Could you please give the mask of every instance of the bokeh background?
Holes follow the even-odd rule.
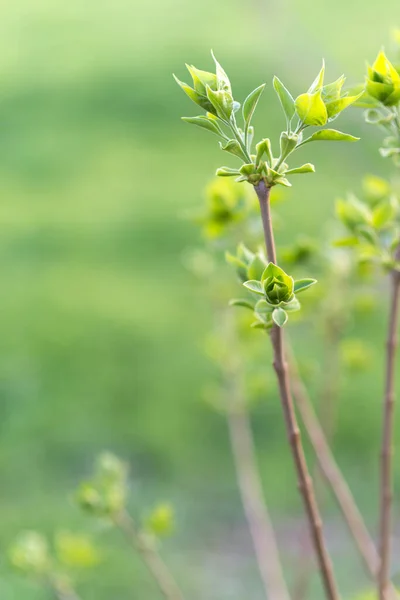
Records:
[[[203,390],[215,370],[203,350],[202,341],[213,321],[202,285],[189,275],[181,259],[185,249],[201,242],[198,229],[181,214],[203,203],[203,190],[216,168],[226,162],[212,137],[179,121],[181,115],[197,115],[196,109],[173,82],[172,71],[185,80],[185,61],[207,70],[212,67],[209,51],[212,47],[232,79],[238,100],[264,81],[268,83],[255,122],[258,137],[277,137],[284,122],[270,80],[277,73],[295,94],[305,91],[325,57],[330,81],[345,73],[353,84],[362,80],[366,57],[371,61],[383,43],[390,49],[390,31],[396,24],[397,0],[365,1],[263,0],[218,2],[94,0],[18,0],[2,4],[0,23],[0,482],[1,546],[0,595],[4,600],[47,599],[43,589],[14,575],[7,564],[6,547],[23,529],[94,531],[104,556],[103,564],[78,582],[83,599],[158,598],[158,593],[139,560],[129,554],[117,535],[95,530],[71,502],[71,492],[90,471],[97,452],[109,448],[131,463],[133,505],[147,511],[158,499],[172,501],[177,511],[177,535],[164,545],[164,553],[190,598],[215,600],[263,597],[238,497],[224,419],[203,403]],[[279,243],[287,243],[297,231],[320,236],[333,212],[333,198],[359,186],[365,172],[388,176],[392,166],[378,156],[379,133],[363,125],[360,112],[353,108],[341,117],[340,129],[365,137],[362,144],[308,146],[304,158],[317,164],[317,174],[299,178],[278,209],[285,226],[279,230]],[[379,405],[385,309],[355,327],[355,334],[369,339],[376,352],[377,368],[341,381],[339,424],[334,450],[374,532],[376,528]],[[276,521],[287,569],[295,562],[302,516],[274,389],[254,413],[254,424],[267,500]],[[367,585],[350,541],[341,534],[334,505],[328,500],[326,510],[332,549],[343,588],[349,595]],[[318,347],[307,348],[310,359],[318,359]]]

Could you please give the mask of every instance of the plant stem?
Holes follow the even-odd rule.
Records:
[[[229,411],[227,417],[232,450],[242,502],[246,518],[253,542],[258,566],[267,598],[278,600],[289,600],[289,594],[285,582],[279,557],[279,553],[271,520],[263,496],[262,487],[256,461],[254,444],[249,417],[244,407]]]
[[[138,531],[132,518],[125,510],[114,517],[114,521],[116,525],[125,535],[140,555],[158,586],[162,594],[166,600],[183,600],[183,596],[179,588],[172,575],[160,556],[152,542],[147,539],[146,535]]]
[[[335,460],[305,387],[299,375],[297,365],[292,352],[289,353],[293,395],[304,425],[313,448],[320,468],[331,488],[351,534],[368,571],[376,579],[379,563],[379,556],[352,494]]]
[[[330,311],[325,315],[324,324],[324,348],[323,371],[325,375],[323,379],[322,389],[318,396],[324,400],[319,402],[319,415],[316,411],[314,415],[325,439],[326,444],[329,448],[332,442],[336,421],[339,372],[338,355],[338,345],[341,338],[343,327],[343,321],[335,312]],[[307,597],[312,578],[313,566],[310,560],[309,552],[305,551],[309,548],[309,538],[306,534],[299,559],[297,584],[295,586],[296,594],[293,594],[296,600],[303,600]],[[318,462],[313,466],[313,474],[316,496],[320,506],[324,504],[326,490],[323,471],[320,466]],[[291,346],[287,341],[287,350],[289,357],[289,366],[292,382],[292,391],[295,403],[298,407],[295,388],[295,379],[299,377],[298,369],[294,367],[295,361]],[[310,403],[305,389],[306,399]],[[311,409],[314,410],[311,404]]]
[[[391,555],[391,530],[393,486],[392,464],[393,460],[393,436],[395,392],[395,367],[399,305],[400,283],[400,273],[397,269],[393,269],[391,275],[391,301],[386,348],[386,370],[385,393],[383,407],[383,424],[381,448],[381,470],[380,493],[380,531],[379,535],[380,543],[380,563],[378,583],[379,600],[384,600],[390,579]],[[400,244],[396,251],[396,260],[399,260]]]
[[[274,368],[276,372],[289,444],[292,452],[295,468],[297,473],[299,489],[303,499],[305,510],[308,520],[313,544],[319,566],[326,595],[329,600],[338,600],[339,596],[329,555],[326,548],[322,527],[322,521],[316,501],[312,480],[308,471],[301,439],[300,431],[298,426],[289,384],[289,377],[288,366],[285,358],[282,329],[275,325],[271,331],[271,336],[274,358]],[[276,264],[276,255],[270,209],[270,189],[262,180],[255,188],[260,204],[268,260]]]

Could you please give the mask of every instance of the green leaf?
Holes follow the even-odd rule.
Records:
[[[216,174],[217,176],[222,177],[228,177],[239,176],[241,172],[237,170],[229,167],[221,167],[217,169]]]
[[[331,120],[337,116],[341,112],[349,106],[357,101],[363,94],[362,92],[355,96],[346,96],[330,102],[326,103],[326,107],[328,115],[328,119]]]
[[[333,129],[324,129],[314,133],[308,138],[299,144],[298,147],[302,146],[307,143],[315,141],[341,141],[354,142],[360,139],[349,134],[344,133]]]
[[[260,97],[264,90],[266,84],[262,84],[250,93],[247,97],[243,104],[242,113],[246,125],[247,127],[250,123],[254,113]]]
[[[381,147],[380,149],[379,147],[379,152],[383,158],[386,158],[394,156],[400,154],[400,148],[393,147],[389,147],[387,148]]]
[[[236,306],[243,307],[247,308],[251,310],[254,310],[254,306],[250,301],[243,299],[232,299],[229,301],[229,305],[232,306]]]
[[[397,207],[396,202],[394,198],[390,198],[382,201],[375,207],[372,213],[372,223],[375,228],[379,229],[383,227],[389,223],[395,216],[397,211]]]
[[[274,309],[274,307],[269,304],[265,299],[261,299],[255,304],[254,309],[257,313],[262,314],[266,314],[271,313]]]
[[[288,179],[284,177],[279,177],[279,178],[274,180],[274,183],[277,184],[281,185],[285,187],[292,187],[292,185]]]
[[[336,200],[335,207],[336,214],[340,221],[353,232],[358,227],[371,224],[371,212],[368,206],[354,197],[351,197],[346,201],[340,198]]]
[[[342,88],[346,78],[345,79],[344,74],[335,81],[322,87],[322,95],[325,102],[329,102],[340,98]]]
[[[365,120],[368,124],[379,125],[386,125],[393,121],[396,116],[392,113],[386,115],[382,113],[379,109],[375,108],[371,108],[366,110],[364,116]]]
[[[313,93],[314,94],[306,93],[298,96],[295,101],[295,105],[298,116],[303,123],[308,126],[322,126],[326,124],[328,117],[327,110],[321,96],[321,90]]]
[[[207,111],[213,113],[216,111],[213,105],[206,96],[198,93],[193,89],[185,83],[181,81],[173,74],[174,79],[190,99],[196,104]]]
[[[288,135],[287,132],[282,132],[280,138],[281,160],[285,159],[296,147],[299,139],[299,135],[295,134]]]
[[[264,295],[264,289],[260,281],[254,280],[250,280],[243,283],[244,287],[255,293],[260,295]]]
[[[310,278],[303,278],[305,279],[296,280],[294,283],[294,293],[297,294],[307,289],[316,283],[317,283],[317,280]]]
[[[220,64],[217,60],[212,50],[211,49],[211,54],[216,66],[216,74],[218,86],[218,89],[229,92],[231,95],[232,89],[231,91],[231,86],[229,78],[224,70]]]
[[[295,113],[295,103],[293,97],[284,85],[276,75],[273,80],[273,86],[277,94],[285,114],[288,122],[290,122],[293,117]]]
[[[309,163],[307,163],[299,167],[291,169],[285,172],[285,175],[291,175],[295,174],[306,173],[315,172],[315,168],[313,164]]]
[[[202,95],[202,96],[206,96],[206,86],[209,86],[216,91],[217,87],[217,78],[215,74],[198,69],[192,65],[185,64],[192,78],[195,91]]]
[[[299,301],[295,296],[291,301],[285,304],[285,311],[288,312],[293,312],[297,311],[301,309],[301,306]]]
[[[272,318],[275,323],[278,327],[283,327],[286,323],[288,319],[288,316],[284,309],[283,309],[279,307],[274,310],[272,314]]]
[[[182,120],[190,124],[192,124],[205,129],[221,137],[226,139],[226,137],[222,130],[219,126],[216,120],[212,120],[204,116],[198,116],[194,117],[182,117]]]
[[[237,140],[229,140],[226,144],[220,143],[220,145],[221,149],[230,153],[238,157],[246,163],[247,163],[247,158]]]
[[[214,108],[218,117],[228,122],[233,112],[233,99],[231,94],[227,91],[222,90],[218,91],[214,91],[207,85],[207,97],[209,101]]]
[[[266,138],[259,142],[256,146],[256,165],[258,166],[264,154],[266,154],[268,166],[272,166],[273,161],[273,157],[270,139]]]
[[[322,67],[320,71],[308,90],[308,93],[312,93],[320,90],[323,86],[324,77],[325,71],[325,62],[323,59],[322,63]]]
[[[334,241],[333,244],[334,247],[352,247],[356,246],[360,243],[358,238],[354,236],[349,237],[341,238]]]
[[[376,245],[378,241],[378,239],[375,232],[371,227],[362,225],[362,226],[357,227],[357,234],[371,245]]]
[[[250,264],[248,268],[248,275],[249,279],[254,280],[261,280],[262,275],[266,267],[266,261],[258,254],[256,254]]]
[[[266,323],[258,321],[254,321],[250,326],[253,328],[258,329],[268,330],[271,329],[272,325],[272,323]]]

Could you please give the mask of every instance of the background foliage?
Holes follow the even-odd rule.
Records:
[[[297,95],[319,69],[322,55],[327,62],[330,81],[345,71],[349,83],[362,80],[365,57],[372,61],[383,41],[388,40],[398,3],[387,0],[383,9],[375,1],[330,3],[305,0],[188,3],[181,0],[147,3],[121,1],[62,2],[18,0],[2,7],[0,46],[1,97],[0,102],[0,262],[1,284],[0,319],[1,545],[3,550],[20,529],[86,529],[90,527],[68,499],[68,493],[90,469],[94,457],[103,447],[118,452],[133,465],[133,507],[144,511],[159,499],[173,500],[178,513],[176,537],[164,547],[170,563],[192,598],[241,598],[250,584],[254,599],[262,597],[236,490],[224,421],[203,403],[203,388],[215,372],[201,345],[213,321],[200,284],[185,268],[182,259],[185,248],[199,243],[198,231],[181,213],[203,202],[202,190],[222,159],[206,135],[178,121],[181,114],[195,114],[171,77],[172,70],[182,77],[184,61],[211,68],[210,46],[228,71],[238,99],[264,81],[268,82],[254,123],[260,136],[277,137],[283,118],[270,81],[276,72]],[[322,239],[332,234],[327,221],[333,214],[335,197],[358,187],[365,172],[387,175],[392,165],[377,154],[381,134],[365,125],[355,108],[342,116],[340,128],[365,138],[360,144],[307,147],[307,158],[316,164],[317,174],[299,179],[278,209],[285,224],[278,232],[278,242],[285,245],[298,230]],[[352,321],[350,335],[371,339],[376,368],[340,380],[340,409],[335,451],[370,522],[375,527],[378,431],[385,310]],[[274,387],[256,410],[254,424],[268,500],[275,516],[288,567],[295,561],[301,527],[300,509]],[[85,599],[127,598],[132,596],[159,597],[140,564],[126,555],[122,541],[96,530],[105,562],[81,581],[80,589]],[[334,506],[327,506],[332,552],[341,565],[340,578],[349,593],[363,584],[360,566],[343,531],[337,526]],[[11,575],[5,560],[1,562],[0,597],[10,600],[47,598],[42,590]],[[317,390],[320,375],[318,331],[305,346],[301,327],[294,342],[313,367],[312,387]]]

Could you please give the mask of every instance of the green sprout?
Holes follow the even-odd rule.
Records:
[[[291,175],[314,172],[314,167],[310,162],[290,169],[285,161],[293,152],[305,144],[314,141],[355,141],[360,138],[332,129],[320,129],[325,125],[337,118],[342,111],[358,100],[362,93],[351,96],[341,92],[345,80],[344,76],[329,84],[324,84],[325,64],[307,91],[295,99],[280,80],[275,76],[273,84],[286,118],[286,129],[281,133],[279,155],[274,157],[270,138],[264,138],[253,146],[254,130],[251,122],[261,96],[265,87],[264,83],[252,91],[243,102],[242,111],[242,127],[238,126],[237,117],[241,104],[233,98],[232,87],[227,75],[212,53],[216,68],[216,74],[199,70],[193,66],[186,65],[194,83],[192,88],[174,76],[178,84],[194,103],[206,111],[205,115],[190,117],[182,117],[184,121],[196,125],[213,133],[221,139],[220,148],[242,160],[242,166],[234,168],[224,166],[217,169],[217,175],[223,177],[235,177],[237,181],[246,181],[255,186],[262,181],[269,187],[276,185],[292,186],[288,179]],[[320,128],[305,139],[303,132],[310,127]]]
[[[237,249],[237,255],[226,254],[227,261],[235,267],[237,274],[243,285],[250,293],[249,298],[243,299],[233,299],[230,303],[234,306],[241,306],[252,310],[256,319],[252,327],[267,330],[271,329],[274,324],[282,328],[288,320],[288,313],[300,310],[300,304],[296,295],[315,284],[316,280],[310,278],[295,280],[282,269],[271,262],[269,264],[261,252],[254,254],[241,243]]]

